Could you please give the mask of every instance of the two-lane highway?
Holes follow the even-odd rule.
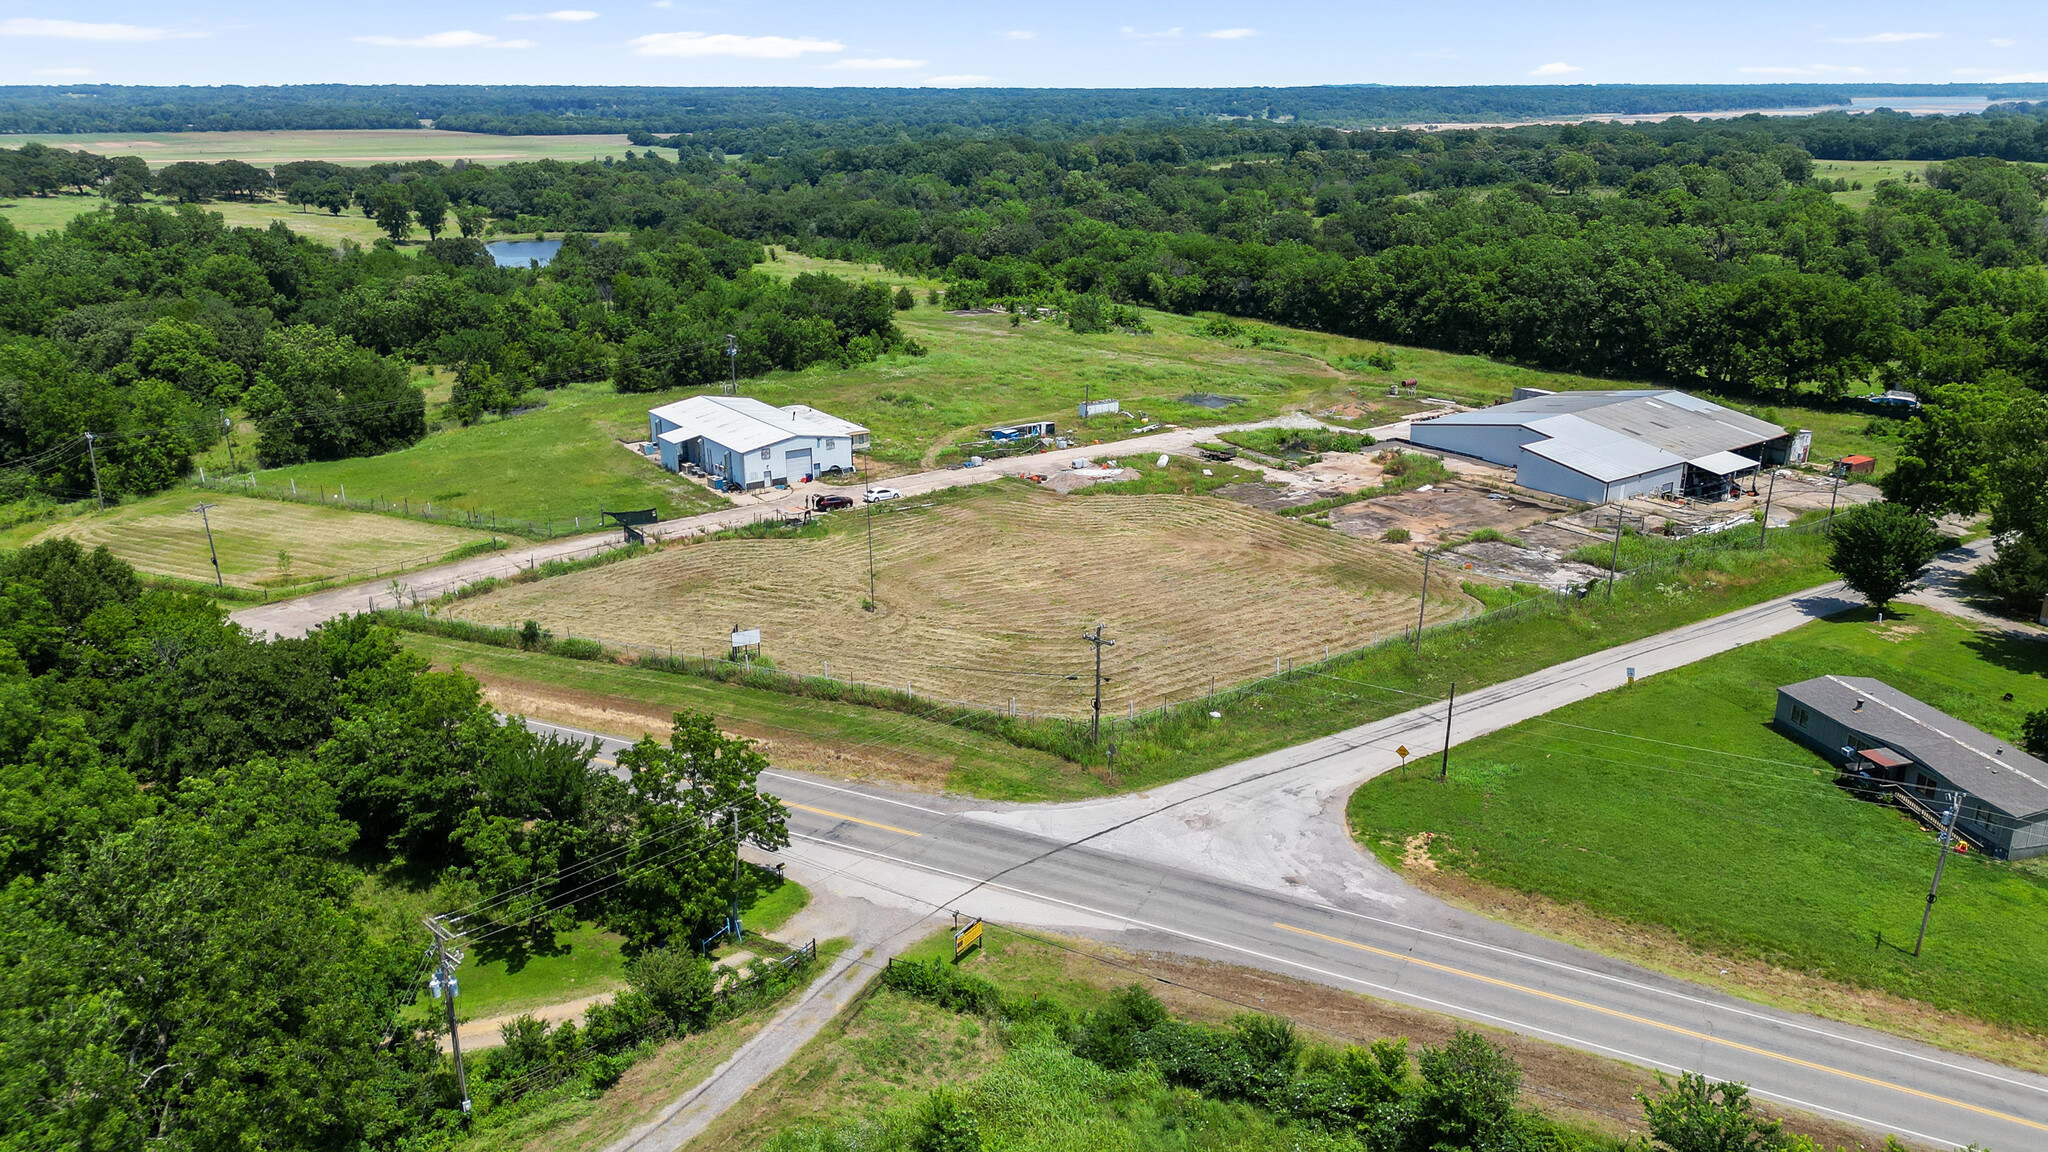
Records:
[[[1690,1070],[1750,1084],[1760,1097],[1930,1143],[1957,1146],[1974,1141],[1999,1152],[2048,1147],[2048,1080],[1865,1030],[1764,1007],[1509,928],[1428,900],[1413,901],[1394,917],[1373,906],[1290,896],[1099,848],[1100,835],[1078,844],[991,821],[968,803],[771,771],[762,783],[789,808],[790,847],[777,855],[803,883],[882,904],[983,916],[995,922],[1116,935],[1124,945],[1195,953],[1299,976],[1666,1071]],[[589,735],[534,722],[536,729]]]

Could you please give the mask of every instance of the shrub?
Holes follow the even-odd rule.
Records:
[[[2040,757],[2048,758],[2048,707],[2030,713],[2023,722],[2022,729],[2023,746],[2031,753]]]
[[[605,655],[605,650],[600,642],[582,638],[566,638],[555,643],[550,650],[553,655],[580,660],[602,660]]]
[[[658,947],[634,959],[628,971],[628,978],[634,989],[644,995],[651,1007],[679,1030],[701,1026],[711,1015],[716,980],[713,968],[706,959],[686,951]]]
[[[1411,538],[1411,533],[1405,528],[1396,527],[1388,529],[1381,538],[1386,542],[1393,543],[1408,543]]]
[[[897,960],[886,967],[881,978],[884,986],[954,1011],[989,1016],[996,1015],[1002,1000],[1000,990],[990,981],[964,972],[940,960],[917,962]]]

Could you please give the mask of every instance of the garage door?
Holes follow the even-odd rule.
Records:
[[[799,481],[811,474],[811,452],[807,449],[800,451],[791,451],[786,454],[787,480],[791,482]]]

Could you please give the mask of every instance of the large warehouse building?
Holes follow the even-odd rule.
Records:
[[[1718,500],[1764,465],[1803,462],[1808,437],[1675,390],[1547,391],[1520,388],[1510,403],[1413,422],[1410,434],[1412,443],[1515,468],[1517,484],[1592,504],[1638,495],[1663,493]]]
[[[1875,679],[1827,675],[1779,688],[1775,722],[1781,730],[1809,744],[1853,776],[1903,789],[1937,812],[1947,808],[1951,792],[1959,798],[1956,826],[1961,834],[1998,856],[2021,859],[2048,853],[2048,763]]]
[[[801,404],[777,408],[747,397],[697,396],[649,410],[650,438],[664,467],[677,472],[689,464],[741,488],[754,488],[852,470],[854,452],[868,445],[869,429]]]

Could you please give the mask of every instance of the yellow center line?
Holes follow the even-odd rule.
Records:
[[[815,807],[784,801],[784,805],[789,808],[851,822],[911,837],[921,837],[922,833]]]
[[[1384,957],[1561,1003],[1706,1042],[1875,1086],[2046,1132],[2048,1125],[2010,1114],[1719,1037],[1518,984],[1275,921],[1276,928]]]

